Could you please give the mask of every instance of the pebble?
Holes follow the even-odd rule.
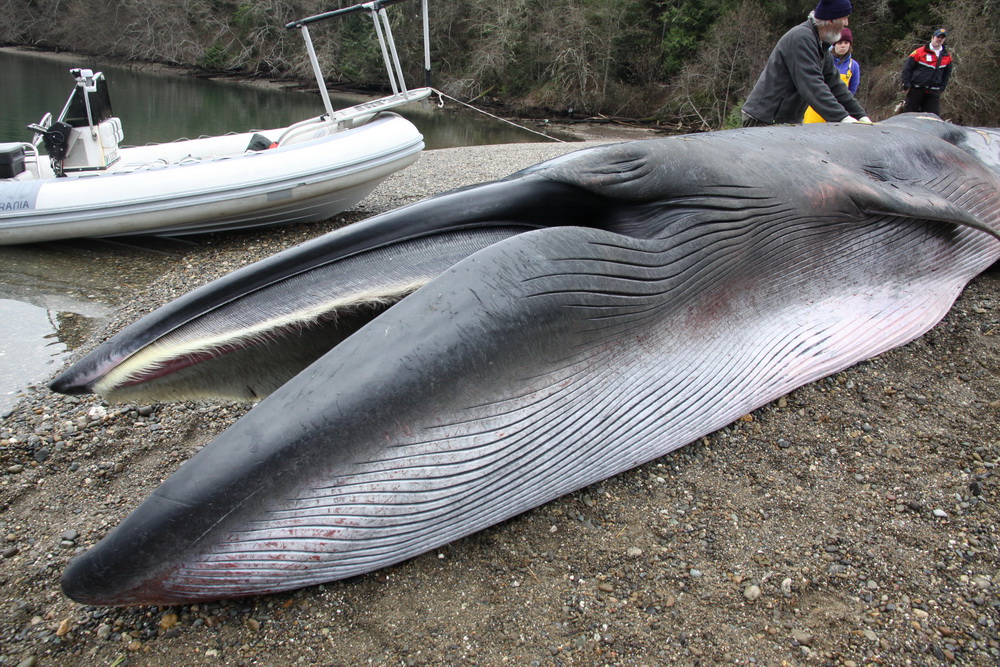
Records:
[[[867,479],[873,485],[874,513],[892,512],[897,507],[903,512],[911,511],[913,513],[889,517],[892,521],[912,521],[922,528],[951,532],[948,536],[957,539],[955,548],[942,546],[938,554],[929,562],[920,564],[928,581],[942,577],[942,582],[929,585],[927,596],[939,597],[938,603],[925,603],[935,616],[930,623],[927,610],[915,609],[904,593],[913,585],[913,575],[895,586],[887,575],[880,578],[882,587],[871,577],[877,573],[870,560],[847,546],[857,535],[844,532],[831,538],[824,528],[817,528],[814,534],[793,537],[786,551],[784,546],[774,551],[751,554],[754,560],[748,558],[741,579],[735,577],[729,590],[730,597],[739,593],[744,597],[746,609],[762,598],[761,586],[766,585],[769,591],[769,599],[752,608],[769,616],[773,613],[782,615],[773,628],[776,640],[791,633],[791,639],[799,645],[794,650],[788,647],[786,637],[784,650],[792,662],[802,659],[803,663],[842,664],[844,667],[856,667],[857,662],[836,657],[845,653],[856,653],[853,657],[863,665],[876,655],[881,641],[883,654],[888,654],[887,642],[901,649],[900,662],[914,655],[914,649],[905,644],[920,633],[931,638],[936,632],[947,635],[937,627],[946,618],[968,618],[970,627],[956,630],[950,640],[952,644],[940,641],[940,645],[945,651],[956,651],[958,664],[988,664],[989,644],[996,636],[996,613],[1000,606],[996,601],[998,588],[985,574],[975,575],[969,569],[992,574],[982,554],[988,555],[995,548],[995,538],[986,531],[980,535],[981,546],[970,538],[980,525],[988,525],[985,520],[980,522],[976,513],[982,512],[983,519],[993,516],[985,513],[993,508],[990,504],[996,493],[996,477],[975,477],[977,469],[985,475],[998,459],[991,444],[985,448],[980,458],[970,455],[967,461],[958,464],[951,474],[961,475],[966,466],[971,470],[963,485],[968,484],[968,490],[956,487],[967,499],[982,497],[983,502],[966,512],[954,508],[959,506],[950,498],[930,500],[958,513],[954,522],[923,522],[934,525],[922,526],[918,520],[929,516],[934,506],[910,499],[922,496],[917,485],[895,480],[894,482],[875,474],[879,456],[891,456],[888,449],[878,453],[873,447],[858,455],[857,463],[854,462],[856,453],[837,443],[842,452],[841,458],[849,463],[835,471],[836,481],[861,482]],[[20,560],[43,573],[52,580],[51,595],[58,595],[58,571],[72,552],[60,551],[48,554],[51,563],[45,563],[46,551],[55,552],[50,546],[54,531],[66,524],[79,525],[90,536],[105,530],[118,514],[124,513],[130,500],[116,486],[124,485],[129,480],[110,476],[110,473],[124,473],[127,467],[130,473],[144,469],[144,454],[160,443],[153,443],[150,446],[137,440],[129,444],[129,452],[106,449],[103,442],[129,434],[129,430],[135,428],[131,420],[137,419],[140,427],[153,431],[162,428],[166,433],[182,433],[185,419],[204,419],[211,428],[233,416],[234,410],[228,406],[203,411],[201,407],[190,407],[180,418],[177,417],[183,407],[131,405],[121,413],[118,406],[112,407],[109,415],[106,409],[95,405],[86,417],[80,414],[88,409],[77,404],[71,411],[63,404],[58,410],[39,402],[38,407],[51,415],[49,428],[34,435],[19,426],[0,424],[0,429],[9,429],[10,436],[5,434],[3,446],[11,448],[3,464],[0,464],[0,476],[12,488],[28,488],[45,475],[60,476],[78,488],[85,476],[94,477],[94,491],[83,489],[92,496],[75,501],[68,498],[62,503],[44,507],[40,502],[36,509],[32,504],[29,511],[49,517],[52,523],[42,527],[12,522],[4,526],[0,536],[11,534],[11,540],[26,554]],[[644,636],[625,623],[616,628],[614,635],[608,632],[608,624],[602,629],[597,622],[600,614],[607,614],[605,621],[620,620],[604,611],[614,605],[625,612],[631,613],[632,599],[625,600],[633,590],[643,594],[643,589],[661,591],[669,585],[677,589],[677,599],[672,594],[657,602],[658,606],[654,607],[664,627],[668,627],[670,614],[678,617],[684,613],[685,605],[702,604],[697,598],[704,594],[707,604],[715,604],[708,596],[715,593],[710,585],[723,581],[723,576],[712,576],[711,570],[708,579],[697,584],[675,574],[687,572],[690,577],[707,576],[690,565],[691,562],[712,562],[713,550],[729,548],[727,540],[719,537],[719,531],[727,529],[705,517],[716,509],[705,510],[705,495],[701,489],[693,489],[683,470],[687,466],[687,473],[692,472],[683,453],[665,460],[649,480],[656,483],[657,500],[667,501],[658,507],[684,507],[681,522],[670,528],[663,541],[658,544],[656,534],[643,538],[644,549],[618,541],[616,562],[607,566],[606,575],[614,584],[605,581],[596,584],[602,595],[588,597],[586,587],[580,586],[580,597],[565,607],[568,618],[559,619],[560,624],[588,626],[587,637],[603,645],[581,646],[581,653],[574,653],[574,644],[570,637],[556,639],[554,633],[551,640],[538,640],[528,648],[538,658],[550,647],[549,641],[558,642],[558,646],[551,649],[553,656],[564,652],[566,664],[587,662],[582,651],[598,649],[603,655],[593,658],[594,664],[620,664],[629,660],[622,654],[629,652],[635,639],[640,651],[648,647],[640,646]],[[51,651],[52,658],[43,661],[45,665],[59,663],[58,646],[64,660],[85,660],[88,651],[99,649],[106,658],[114,653],[123,654],[126,646],[129,650],[150,650],[154,655],[182,648],[189,650],[200,644],[203,658],[215,658],[217,664],[241,661],[251,664],[260,658],[236,653],[240,645],[231,643],[225,649],[221,641],[217,649],[207,649],[201,640],[222,635],[218,631],[207,628],[204,619],[196,618],[198,605],[186,606],[183,612],[158,615],[166,610],[153,608],[135,613],[115,609],[99,617],[92,608],[76,607],[76,625],[71,628],[69,618],[60,622],[55,614],[65,613],[65,608],[43,597],[51,591],[41,591],[31,598],[32,609],[20,613],[19,621],[26,638],[31,633],[34,647],[26,641],[15,653],[10,644],[0,651],[0,663],[12,665],[35,650],[46,659]],[[839,590],[832,589],[831,599],[847,596],[858,605],[856,620],[851,611],[851,628],[871,626],[861,631],[836,635],[839,630],[828,630],[825,626],[821,635],[823,642],[814,637],[808,629],[793,629],[790,626],[804,621],[790,612],[789,601],[774,600],[775,584],[781,581],[780,591],[789,592],[791,587],[781,580],[782,573],[775,579],[769,574],[763,579],[770,583],[747,585],[749,579],[760,581],[766,572],[785,569],[785,561],[797,558],[797,553],[805,554],[806,567],[812,572],[790,567],[784,571],[793,575],[795,581],[803,581],[802,577],[814,579],[812,584],[802,584],[803,590],[825,595],[826,584],[823,569],[829,565],[836,574],[850,573],[856,582],[833,581],[833,586],[840,585]],[[752,486],[755,489],[762,488],[776,497],[787,501],[787,496],[776,496],[786,490],[791,495],[790,481],[796,483],[791,475],[799,461],[809,464],[816,459],[819,471],[814,477],[818,485],[802,483],[804,487],[820,489],[820,483],[826,483],[830,474],[821,466],[832,443],[822,443],[818,437],[799,438],[786,432],[783,439],[765,430],[759,441],[750,445],[784,450],[775,454],[783,461],[774,477],[761,477],[761,485]],[[241,641],[248,638],[246,631],[259,632],[263,621],[273,632],[254,636],[249,645],[262,656],[266,644],[273,639],[264,635],[281,636],[301,621],[303,624],[316,621],[304,611],[292,621],[292,613],[298,613],[298,604],[283,617],[273,611],[241,611],[236,618],[245,629]],[[599,523],[601,510],[608,512],[610,523],[619,520],[614,514],[620,501],[636,477],[622,476],[607,484],[610,493],[606,502],[602,493],[599,511],[590,512],[595,523]],[[757,526],[746,527],[744,519],[759,521],[755,503],[740,495],[732,498],[732,507],[727,499],[721,503],[727,517],[731,516],[741,532],[754,530]],[[740,664],[774,664],[769,641],[746,649],[732,649],[726,661]],[[555,549],[556,557],[548,556],[548,564],[543,559],[533,573],[539,575],[531,588],[525,585],[520,590],[531,596],[543,594],[549,573],[542,571],[554,561],[561,566],[560,547],[547,547]],[[723,435],[711,437],[713,443],[718,442],[719,457],[727,456],[727,450],[746,442],[754,434],[732,428]],[[884,420],[881,414],[870,414],[863,417],[878,426],[879,440],[889,443],[903,439],[901,434],[893,430],[898,428],[893,419]],[[354,596],[343,593],[343,588],[330,586],[326,592],[307,591],[295,601],[315,600],[318,605],[311,607],[319,617],[318,608],[328,611],[327,605],[337,595]],[[823,406],[810,406],[801,398],[807,394],[799,392],[790,401],[794,407],[784,414],[790,415],[807,406],[810,415],[816,414]],[[214,620],[209,625],[218,626],[215,618],[229,620],[234,615],[225,608],[203,606]],[[18,582],[19,573],[4,583],[5,590],[35,587],[31,580]],[[958,576],[949,574],[959,564],[959,571],[967,573],[964,588],[952,587]],[[70,638],[61,644],[54,642],[54,624],[58,623]],[[860,413],[851,428],[873,434],[871,423],[863,422]],[[920,452],[940,446],[924,439],[913,440]],[[859,382],[859,392],[871,393],[877,403],[882,398],[874,395],[877,384],[863,385]],[[691,489],[696,499],[681,500],[681,495],[670,496],[677,489]],[[15,557],[21,551],[13,544],[5,544],[4,559]],[[76,530],[66,530],[61,536],[66,541],[76,542],[81,538]],[[45,620],[38,616],[39,625],[28,627],[25,621],[35,612],[45,615]],[[410,640],[418,635],[407,635],[405,614],[400,622],[401,638]],[[187,638],[192,643],[174,642],[168,640],[174,638],[162,631],[158,636],[158,628],[176,633],[174,637]],[[843,512],[858,516],[863,512],[863,505],[843,508]],[[578,569],[578,576],[585,574],[585,580],[592,585],[597,573]],[[940,508],[932,511],[933,518],[949,519],[949,513]],[[484,638],[472,638],[470,643],[484,649],[490,646]],[[6,564],[5,577],[21,566],[20,561]],[[830,561],[821,560],[818,555],[815,563],[809,563],[809,554],[830,555]],[[810,658],[799,658],[799,647],[815,646],[811,653],[802,653]],[[695,646],[705,638],[692,634],[687,646]],[[844,638],[844,645],[827,644],[828,637]],[[20,663],[25,667],[37,666],[38,660],[32,657]],[[273,609],[277,610],[285,599],[292,602],[291,596],[276,598]],[[793,497],[806,499],[810,492],[797,489]],[[14,629],[5,628],[4,641],[14,638]],[[749,429],[766,419],[742,424],[740,428]],[[661,653],[662,663],[671,660],[684,660],[672,655],[669,658]],[[114,639],[114,645],[96,644],[95,638],[104,641]],[[583,499],[583,504],[594,509],[595,503],[590,498]],[[177,450],[177,460],[189,454],[186,449]],[[779,400],[778,407],[786,408],[790,402],[783,398]],[[398,662],[421,662],[412,655]],[[32,546],[29,536],[38,535],[38,546]],[[938,398],[935,393],[930,411],[937,409]],[[775,601],[775,609],[766,608],[764,602]],[[629,560],[622,559],[620,549],[624,546]],[[246,616],[250,613],[261,613],[260,620]],[[577,606],[579,599],[587,600],[586,612],[582,605]],[[511,631],[518,630],[518,621],[511,621]],[[128,654],[129,663],[139,659],[138,655]],[[916,619],[918,622],[914,631],[907,622]],[[99,465],[108,476],[96,475]],[[65,475],[67,470],[82,473],[76,476]],[[938,639],[928,639],[921,647],[926,647]],[[870,547],[876,554],[884,544]],[[420,586],[429,591],[430,584],[426,580]],[[529,612],[525,614],[526,623],[534,619]],[[619,591],[618,601],[608,595]],[[399,571],[420,573],[419,568]],[[70,658],[70,651],[77,652],[79,657]],[[650,662],[657,662],[650,650]],[[328,617],[321,621],[333,625]],[[311,658],[312,649],[303,654]],[[726,572],[718,566],[714,572]],[[536,665],[549,660],[535,660]],[[160,439],[173,442],[161,434]],[[648,552],[648,561],[641,558]],[[551,527],[552,532],[559,530],[556,526]],[[962,545],[965,539],[971,547]],[[897,628],[905,625],[901,634]],[[659,632],[655,627],[651,637]],[[975,619],[979,619],[980,626],[975,625]],[[549,524],[542,525],[541,533]],[[41,417],[35,423],[44,423]],[[70,421],[72,429],[64,424]],[[88,621],[79,620],[88,615]],[[271,610],[271,600],[266,605]],[[750,653],[759,652],[755,658]],[[457,657],[452,662],[462,662]],[[3,470],[9,475],[4,479]],[[11,477],[20,474],[22,478]],[[863,530],[857,536],[864,536]]]
[[[72,627],[72,619],[67,618],[61,621],[55,633],[57,637],[62,637],[69,633]]]
[[[803,646],[808,646],[814,641],[814,636],[808,631],[801,629],[793,629],[791,633],[792,639],[799,644]]]

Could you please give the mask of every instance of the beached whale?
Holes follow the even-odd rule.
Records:
[[[52,388],[65,393],[97,392],[113,399],[144,400],[215,396],[264,400],[185,464],[100,543],[73,561],[61,581],[67,596],[90,605],[169,604],[275,592],[352,576],[404,560],[673,450],[794,389],[920,336],[942,318],[967,282],[1000,258],[1000,131],[969,129],[911,114],[871,126],[834,124],[745,129],[619,144],[581,151],[527,169],[504,180],[440,195],[331,233],[209,283],[122,330],[53,380]]]

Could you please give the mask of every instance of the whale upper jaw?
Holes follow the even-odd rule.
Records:
[[[61,373],[50,384],[51,390],[67,394],[97,393],[112,401],[218,398],[256,401],[266,396],[369,321],[464,258],[495,243],[560,219],[581,220],[599,215],[604,203],[570,185],[530,177],[509,182],[492,183],[437,197],[346,227],[241,269],[189,293],[128,326]]]

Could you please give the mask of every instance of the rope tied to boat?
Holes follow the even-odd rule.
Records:
[[[430,89],[439,96],[438,108],[443,108],[444,104],[444,98],[446,98],[475,111],[481,113],[494,119],[508,124],[521,129],[557,142],[565,143],[565,140],[546,134],[492,114],[444,93],[435,87]]]

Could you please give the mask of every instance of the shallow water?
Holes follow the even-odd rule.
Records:
[[[175,259],[171,253],[158,249],[115,242],[82,241],[72,243],[14,247],[0,247],[0,395],[0,415],[5,414],[16,402],[21,391],[31,385],[46,382],[62,365],[68,355],[87,340],[115,309],[130,299],[135,290],[142,289],[165,271]]]
[[[25,387],[46,381],[128,296],[132,287],[143,289],[175,261],[167,241],[75,241],[71,243],[0,248],[0,417],[10,410]],[[324,111],[318,95],[273,87],[203,79],[145,69],[119,67],[91,59],[71,60],[61,55],[24,53],[0,48],[0,87],[5,93],[5,103],[0,109],[0,141],[30,141],[32,133],[25,128],[48,111],[57,117],[74,85],[69,67],[86,67],[105,72],[115,113],[123,121],[126,145],[140,145],[191,137],[284,126]],[[544,137],[471,112],[457,112],[452,102],[444,112],[429,104],[414,104],[397,111],[421,129],[428,149],[475,145],[546,141]],[[335,108],[358,102],[354,98],[334,98]]]
[[[58,337],[60,312],[9,299],[0,299],[0,310],[4,315],[5,324],[0,330],[0,413],[9,409],[17,400],[18,392],[23,386],[37,383],[46,379],[58,368],[67,354],[68,348]],[[42,345],[22,345],[25,340],[42,341]]]
[[[318,94],[274,86],[205,79],[146,68],[125,68],[90,58],[71,59],[62,55],[28,53],[0,48],[0,88],[6,95],[0,110],[0,141],[30,141],[33,135],[25,126],[39,121],[46,112],[58,116],[75,83],[69,72],[70,67],[82,67],[104,72],[115,115],[122,119],[126,145],[141,145],[236,132],[282,127],[324,113],[323,102]],[[427,149],[475,145],[550,141],[545,137],[465,109],[449,101],[441,111],[434,102],[410,104],[395,111],[413,123],[423,133]],[[331,95],[334,109],[359,103],[361,97]]]

